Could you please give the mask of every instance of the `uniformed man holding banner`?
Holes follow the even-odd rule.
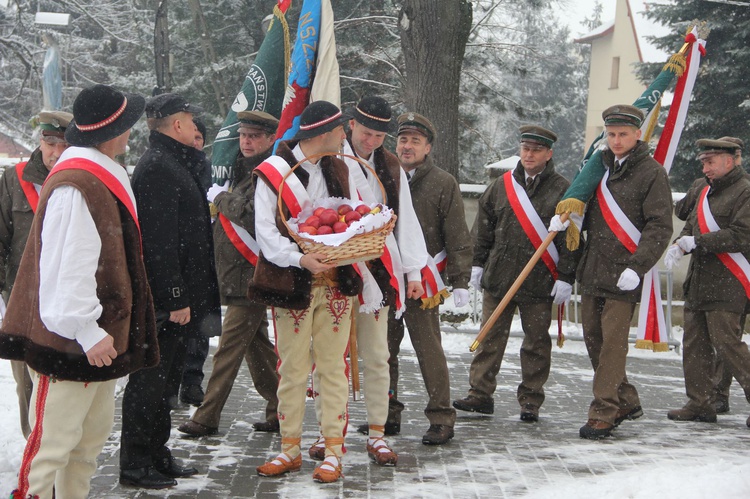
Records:
[[[547,235],[547,226],[554,215],[557,204],[569,186],[569,182],[555,170],[552,147],[557,139],[556,133],[539,126],[520,126],[520,160],[516,168],[495,180],[480,197],[477,217],[472,230],[474,249],[472,283],[475,289],[483,289],[483,323],[487,322],[505,294]],[[549,329],[551,323],[552,303],[563,304],[570,299],[579,250],[572,252],[565,246],[565,234],[560,232],[530,274],[484,340],[472,361],[469,380],[470,388],[467,397],[452,402],[456,409],[487,414],[494,413],[493,394],[516,308],[520,314],[524,335],[520,356],[522,379],[517,392],[521,420],[531,422],[538,421],[539,409],[545,398],[543,387],[548,378],[550,370],[551,344]]]
[[[630,323],[637,303],[640,299],[643,276],[655,265],[668,245],[672,232],[672,201],[667,172],[649,153],[648,144],[640,140],[644,115],[640,109],[629,105],[616,105],[604,110],[603,117],[608,148],[602,152],[602,161],[606,171],[587,207],[583,229],[587,234],[582,258],[577,272],[582,298],[582,321],[585,342],[594,371],[593,398],[588,413],[588,421],[579,431],[580,438],[597,439],[609,436],[612,430],[623,421],[640,417],[643,413],[636,388],[628,382],[625,369]]]
[[[750,351],[741,339],[740,320],[750,296],[750,264],[747,259],[750,255],[750,184],[741,167],[733,164],[738,145],[725,140],[700,139],[696,144],[701,150],[698,156],[708,183],[702,190],[680,236],[667,252],[664,264],[670,269],[686,252],[691,254],[690,268],[684,285],[685,305],[684,314],[683,365],[688,403],[682,408],[668,411],[668,418],[677,421],[716,422],[716,409],[712,402],[713,388],[712,370],[716,354],[723,360],[745,391],[746,397],[750,401]]]

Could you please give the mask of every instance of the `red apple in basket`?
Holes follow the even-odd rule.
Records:
[[[306,219],[304,223],[304,225],[312,226],[313,227],[317,228],[321,225],[319,217],[314,215],[312,215]]]
[[[323,207],[319,207],[314,210],[313,215],[319,217],[322,212],[325,211],[326,208]]]
[[[333,231],[336,233],[341,233],[346,231],[348,227],[348,225],[344,222],[339,222],[341,221],[334,223],[333,227]]]
[[[331,209],[325,209],[319,216],[320,224],[323,225],[333,226],[333,224],[337,222],[339,218],[339,216],[335,210]]]
[[[323,235],[332,234],[333,230],[331,226],[326,225],[322,225],[318,228],[317,233],[319,235]]]
[[[350,205],[346,204],[343,204],[338,207],[337,211],[339,215],[344,215],[349,212],[353,211],[353,209]]]
[[[359,212],[355,211],[350,211],[344,215],[344,221],[349,225],[353,222],[360,220],[362,216]]]
[[[301,225],[298,230],[299,233],[308,233],[306,234],[314,235],[318,233],[318,231],[316,227],[311,225]]]
[[[364,204],[362,204],[358,206],[354,210],[362,216],[366,215],[366,214],[370,213],[370,207]]]

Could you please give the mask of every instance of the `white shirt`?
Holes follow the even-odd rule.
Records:
[[[428,255],[421,227],[414,210],[407,178],[404,169],[399,167],[400,174],[399,203],[399,213],[395,229],[395,234],[403,267],[407,277],[407,281],[421,281],[421,269],[427,264]],[[384,203],[380,184],[374,175],[368,169],[365,174],[367,181],[367,186],[357,185],[357,189],[370,188],[378,203]],[[360,164],[356,161],[348,158],[343,158],[350,168],[360,168]],[[344,143],[344,153],[356,156],[348,141]],[[374,151],[366,161],[374,170]]]
[[[254,197],[255,203],[255,222],[256,238],[264,257],[279,267],[295,266],[301,269],[300,260],[304,254],[300,250],[299,246],[292,240],[281,235],[276,225],[275,217],[277,210],[277,195],[263,180],[257,183]],[[306,190],[310,200],[330,197],[327,188],[320,166],[306,161],[300,165],[309,175],[309,180]],[[355,182],[350,173],[349,178],[350,191],[348,195],[349,199],[357,199]],[[304,159],[305,156],[298,144],[292,152],[298,161]]]
[[[60,186],[51,193],[47,204],[41,236],[39,306],[41,319],[47,329],[65,338],[77,341],[85,352],[106,337],[107,333],[96,324],[102,312],[102,307],[96,293],[97,286],[95,277],[101,252],[101,239],[82,193],[72,186]],[[59,158],[58,164],[73,157],[88,159],[97,163],[113,174],[126,190],[135,206],[135,200],[125,168],[94,148],[69,147]]]

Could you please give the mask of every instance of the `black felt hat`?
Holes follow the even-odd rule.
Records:
[[[383,98],[376,96],[366,96],[359,101],[353,111],[353,119],[364,126],[375,131],[383,132],[387,133],[393,129],[392,112],[391,107]]]
[[[312,138],[321,135],[330,131],[341,125],[351,118],[347,115],[343,114],[337,106],[327,101],[320,101],[311,102],[300,115],[300,127],[293,140],[298,141]]]
[[[65,132],[65,139],[70,145],[87,147],[99,144],[115,138],[129,130],[140,119],[145,107],[145,99],[137,94],[125,94],[109,86],[99,84],[82,90],[76,98],[73,105],[73,119],[69,124]]]

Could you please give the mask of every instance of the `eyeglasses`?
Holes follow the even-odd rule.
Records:
[[[64,137],[55,136],[49,135],[44,135],[46,136],[42,136],[41,140],[47,144],[52,146],[57,145],[61,145],[68,146],[68,144]]]

